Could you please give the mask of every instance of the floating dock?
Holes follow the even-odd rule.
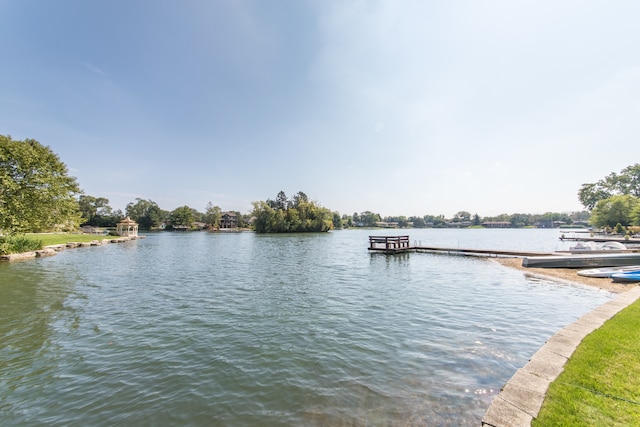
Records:
[[[403,236],[369,236],[369,245],[368,250],[372,253],[395,254],[410,252],[435,253],[440,253],[445,254],[484,257],[516,257],[539,256],[548,256],[556,254],[549,252],[538,252],[511,250],[479,249],[471,248],[456,248],[416,245],[418,244],[410,245],[409,235]]]

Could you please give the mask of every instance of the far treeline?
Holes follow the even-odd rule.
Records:
[[[252,213],[226,212],[209,202],[203,213],[186,205],[170,211],[164,210],[153,201],[138,198],[127,205],[124,212],[110,208],[108,199],[84,194],[74,177],[69,176],[67,167],[51,149],[32,139],[14,140],[9,136],[0,135],[0,233],[10,235],[49,231],[73,231],[84,225],[99,227],[113,227],[127,215],[144,230],[205,228],[212,229],[229,225],[228,218],[232,218],[233,227],[250,228],[263,233],[300,232],[320,232],[338,228],[387,226],[400,227],[457,227],[480,226],[499,223],[513,227],[546,226],[561,223],[567,224],[588,223],[595,227],[623,232],[631,226],[640,226],[640,163],[630,166],[617,173],[612,173],[596,183],[583,184],[578,193],[578,198],[586,211],[572,213],[518,214],[505,214],[494,217],[484,217],[461,210],[452,218],[446,218],[442,215],[384,217],[369,211],[349,215],[330,210],[309,199],[305,193],[299,192],[289,199],[282,191],[272,200],[254,202]]]

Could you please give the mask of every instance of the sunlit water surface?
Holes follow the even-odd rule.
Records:
[[[61,426],[163,425],[220,426],[477,426],[498,390],[554,332],[612,297],[610,293],[566,283],[527,278],[523,273],[484,259],[416,253],[392,256],[368,254],[368,234],[400,234],[393,231],[348,230],[321,234],[270,236],[252,234],[168,233],[151,234],[144,240],[65,251],[54,257],[0,264],[0,425]],[[412,241],[452,247],[545,250],[561,249],[557,230],[409,230]]]

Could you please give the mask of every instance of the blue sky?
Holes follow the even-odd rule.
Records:
[[[108,198],[112,207],[122,209],[137,197],[153,200],[167,211],[186,204],[203,212],[208,201],[226,210],[251,211],[251,202],[302,191],[326,207],[347,214],[369,210],[384,215],[452,215],[463,210],[485,216],[512,213],[569,212],[583,209],[576,198],[579,187],[640,161],[640,25],[640,1],[410,1],[262,0],[258,1],[74,0],[0,0],[0,134],[36,139],[58,153],[87,195]]]

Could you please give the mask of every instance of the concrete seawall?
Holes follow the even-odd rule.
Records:
[[[511,427],[530,426],[533,419],[537,417],[549,386],[564,369],[565,364],[585,337],[601,326],[619,312],[640,298],[640,286],[636,286],[627,292],[620,294],[612,300],[593,310],[559,331],[546,342],[533,356],[527,364],[516,372],[494,399],[482,420],[482,426],[495,427]]]

